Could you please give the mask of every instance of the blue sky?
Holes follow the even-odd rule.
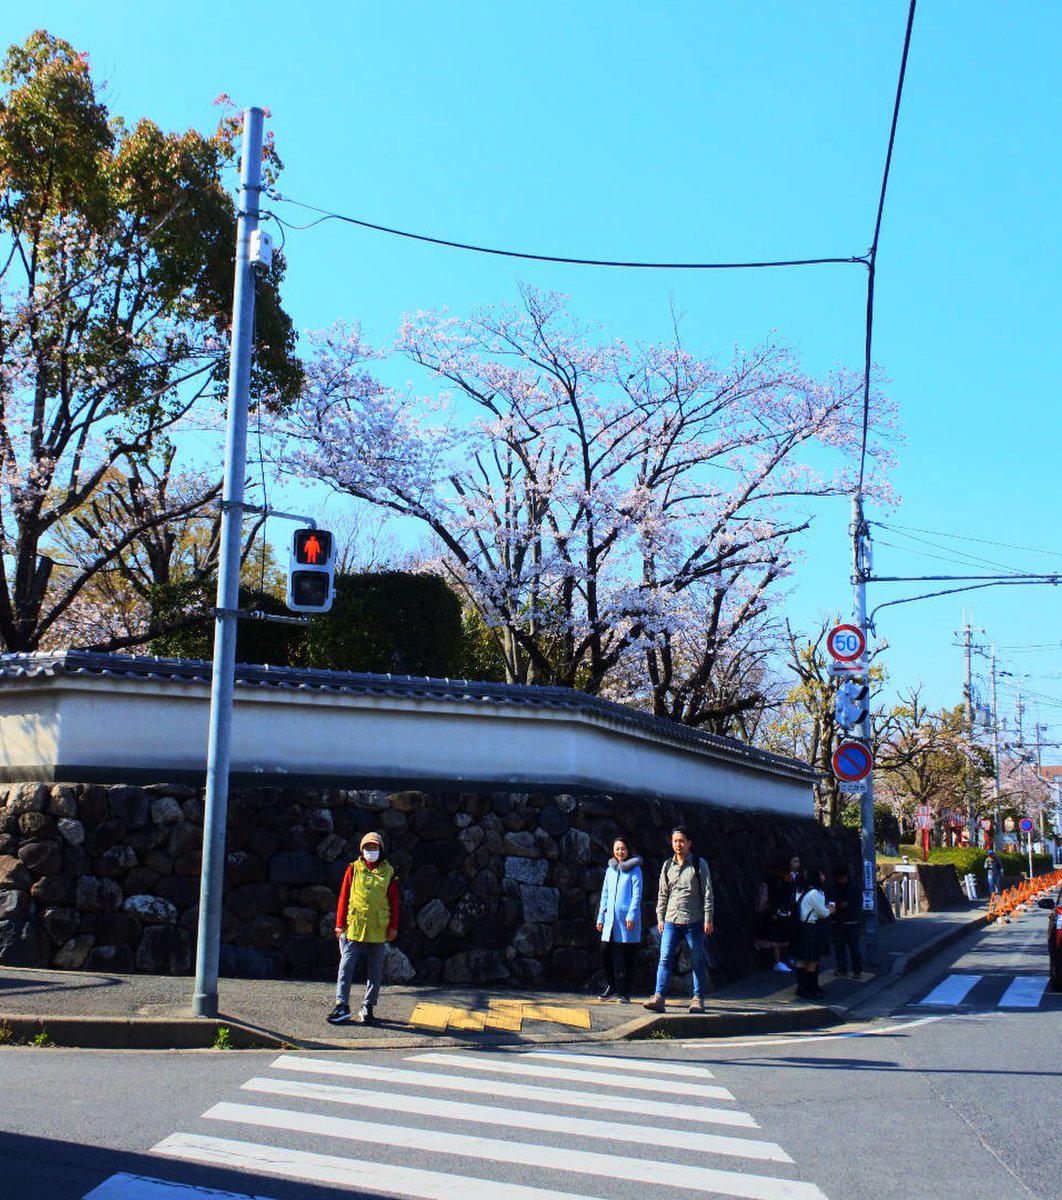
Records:
[[[216,94],[270,108],[288,197],[376,222],[463,241],[571,256],[695,261],[861,254],[870,244],[908,3],[676,1],[666,6],[591,0],[516,5],[322,1],[309,10],[269,3],[94,4],[40,0],[28,18],[6,21],[7,42],[42,26],[87,51],[113,113],[176,128],[214,126]],[[1062,8],[1045,0],[924,0],[918,8],[878,261],[875,354],[899,406],[905,440],[893,482],[902,504],[867,514],[891,527],[876,531],[875,570],[891,576],[995,571],[958,558],[956,549],[1016,571],[1062,571],[1057,495],[1060,208],[1058,56],[1062,43]],[[405,311],[514,300],[518,280],[566,292],[575,313],[633,341],[667,336],[674,304],[691,347],[721,356],[773,333],[797,348],[808,371],[861,367],[866,275],[852,265],[739,273],[622,272],[515,263],[422,246],[332,223],[288,236],[287,304],[301,330],[358,319],[370,339],[386,345]],[[984,589],[964,599],[980,641],[1000,646],[1000,712],[1012,722],[1016,682],[1024,675],[1026,736],[1041,721],[1047,741],[1062,742],[1062,593],[1054,587]],[[961,699],[963,596],[888,607],[878,621],[893,689],[921,684],[931,705],[955,704]],[[796,625],[810,627],[819,613],[850,615],[848,502],[820,500],[788,608]],[[869,606],[948,585],[878,585],[869,588]],[[1044,761],[1062,761],[1062,749],[1047,748]]]

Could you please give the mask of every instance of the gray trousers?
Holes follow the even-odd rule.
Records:
[[[340,960],[337,980],[336,1003],[348,1005],[353,974],[359,958],[364,954],[366,963],[366,987],[363,1003],[365,1007],[373,1008],[378,1000],[383,967],[385,943],[374,943],[348,940],[344,934],[339,936]]]

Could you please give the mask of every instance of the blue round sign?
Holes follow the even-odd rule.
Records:
[[[1034,822],[1028,818],[1024,818],[1019,821],[1019,826],[1020,830],[1027,833],[1032,831],[1034,827]]]
[[[832,764],[835,776],[842,781],[854,782],[864,779],[870,774],[873,767],[873,757],[868,745],[857,741],[846,741],[839,744],[832,757]]]

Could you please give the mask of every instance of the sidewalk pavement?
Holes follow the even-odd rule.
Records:
[[[323,1019],[334,1003],[333,984],[322,981],[220,979],[218,1019],[192,1016],[192,978],[110,974],[0,967],[0,1043],[143,1049],[235,1048],[367,1049],[592,1042],[659,1037],[724,1037],[810,1029],[843,1021],[849,1008],[865,1000],[954,941],[985,925],[986,905],[975,902],[953,910],[907,917],[879,927],[878,961],[858,980],[823,970],[821,980],[828,996],[820,1004],[794,998],[794,976],[764,970],[710,993],[704,1016],[687,1014],[688,999],[670,998],[665,1014],[649,1013],[638,1000],[630,1004],[602,1002],[584,992],[515,990],[499,987],[468,988],[446,985],[384,986],[374,1026],[330,1026]],[[352,990],[352,1008],[356,1010],[360,987]]]

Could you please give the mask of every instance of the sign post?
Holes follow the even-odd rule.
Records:
[[[1019,822],[1019,829],[1026,834],[1027,838],[1028,870],[1028,877],[1031,881],[1033,877],[1032,838],[1034,823],[1030,818],[1022,818]]]

